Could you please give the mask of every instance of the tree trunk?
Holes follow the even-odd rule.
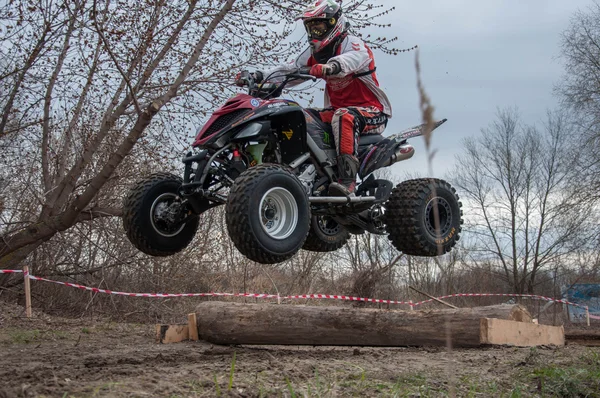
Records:
[[[502,305],[473,308],[447,309],[420,311],[405,311],[349,308],[345,307],[315,307],[292,305],[248,304],[217,302],[205,302],[197,306],[196,311],[198,321],[199,337],[204,340],[216,344],[314,345],[367,346],[445,346],[447,341],[446,333],[450,333],[450,338],[454,347],[480,346],[480,318],[493,318],[530,322],[531,316],[524,307],[517,305]]]

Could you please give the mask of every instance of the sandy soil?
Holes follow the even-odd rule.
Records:
[[[139,325],[66,319],[37,314],[33,320],[24,319],[22,307],[0,302],[0,397],[43,396],[53,397],[86,396],[146,397],[231,396],[247,397],[296,396],[481,396],[570,396],[548,388],[539,375],[540,369],[568,369],[584,362],[600,373],[600,348],[572,344],[559,348],[546,347],[530,348],[500,347],[449,351],[444,348],[381,348],[217,346],[202,342],[187,342],[163,345],[155,342],[154,325]]]

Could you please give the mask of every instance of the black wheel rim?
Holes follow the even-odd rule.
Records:
[[[181,209],[180,204],[180,199],[175,193],[164,193],[156,198],[151,206],[150,215],[152,227],[159,235],[170,238],[179,234],[185,228],[185,223],[179,223],[180,213]]]
[[[435,197],[428,202],[425,211],[425,224],[428,231],[431,235],[437,238],[438,236],[438,232],[436,229],[436,211],[439,218],[439,237],[443,237],[450,232],[452,224],[452,212],[450,204],[448,201],[441,197]]]
[[[326,216],[318,216],[317,221],[318,227],[321,232],[328,236],[335,236],[340,232],[341,228],[340,224],[334,220],[330,217]]]

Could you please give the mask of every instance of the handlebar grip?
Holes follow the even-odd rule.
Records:
[[[311,67],[310,66],[306,66],[304,67],[300,67],[298,70],[298,72],[299,74],[308,75],[310,74]]]
[[[244,70],[240,72],[239,71],[235,78],[235,84],[238,86],[242,87],[247,84],[248,84],[249,78],[251,77],[248,71]]]

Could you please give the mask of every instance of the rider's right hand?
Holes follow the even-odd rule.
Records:
[[[309,74],[318,78],[322,78],[330,75],[334,75],[340,72],[341,70],[340,64],[334,61],[329,63],[323,64],[319,64],[313,65],[309,73]]]

